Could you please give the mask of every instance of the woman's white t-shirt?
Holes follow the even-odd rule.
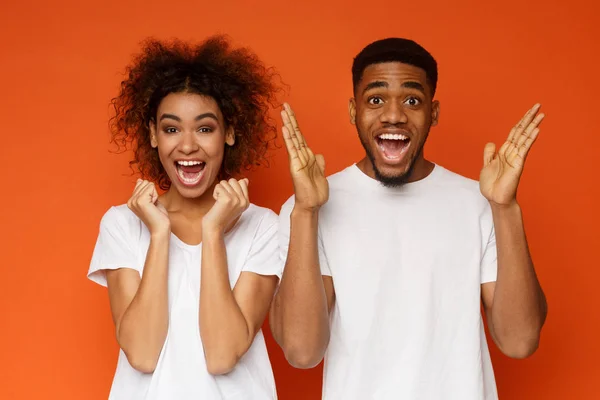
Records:
[[[199,330],[199,301],[200,287],[201,245],[188,245],[172,234],[169,249],[168,285],[169,330],[154,373],[144,374],[132,368],[122,350],[119,355],[118,363],[110,394],[109,400],[243,400],[271,400],[277,398],[274,379],[262,331],[258,332],[252,345],[233,370],[226,375],[214,376],[208,373]],[[277,240],[278,219],[276,214],[268,209],[250,205],[233,228],[225,236],[230,284],[233,289],[242,271],[266,275],[281,275],[282,262],[279,258]],[[136,270],[142,276],[150,239],[149,230],[125,204],[109,209],[102,219],[99,233],[88,274],[89,279],[106,287],[105,270],[128,268]]]

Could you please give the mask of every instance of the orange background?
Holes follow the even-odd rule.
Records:
[[[350,66],[353,56],[370,41],[389,36],[413,37],[433,53],[440,66],[439,98],[442,104],[441,121],[430,136],[427,153],[432,160],[469,177],[477,178],[485,141],[501,142],[526,110],[538,100],[547,116],[539,139],[529,158],[520,192],[531,249],[551,309],[538,353],[526,361],[509,360],[493,349],[494,363],[501,399],[600,399],[597,380],[600,375],[598,233],[598,151],[600,141],[594,115],[598,113],[599,8],[593,0],[549,1],[504,0],[493,5],[472,1],[317,2],[263,1],[260,5],[227,1],[3,1],[0,14],[0,165],[5,191],[0,209],[1,232],[0,319],[0,399],[106,399],[118,358],[106,291],[85,279],[101,216],[109,206],[126,202],[136,178],[128,175],[127,156],[108,153],[108,101],[116,94],[122,71],[144,36],[198,40],[217,32],[230,34],[236,44],[251,46],[267,63],[276,66],[291,89],[288,95],[311,146],[326,157],[330,174],[360,159],[363,151],[347,116],[347,101],[351,94]],[[251,197],[254,202],[277,210],[291,192],[284,149],[275,152],[270,166],[251,175]],[[318,399],[322,370],[301,371],[290,368],[269,335],[269,347],[281,399]]]

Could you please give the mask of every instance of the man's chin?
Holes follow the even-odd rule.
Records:
[[[401,186],[410,181],[411,176],[417,159],[422,150],[419,150],[416,155],[412,154],[404,154],[401,160],[395,162],[392,160],[388,160],[380,153],[378,148],[373,148],[366,145],[361,139],[362,144],[365,149],[368,161],[369,161],[373,170],[374,178],[380,182],[384,187],[396,187]]]
[[[396,166],[384,165],[377,165],[377,163],[373,163],[373,167],[376,179],[384,186],[389,187],[399,187],[409,182],[412,174],[414,163],[410,162],[407,166],[405,163]]]
[[[379,171],[375,170],[376,179],[385,187],[397,187],[401,186],[405,184],[410,180],[410,176],[408,173],[404,173],[401,175],[384,175],[379,173]]]

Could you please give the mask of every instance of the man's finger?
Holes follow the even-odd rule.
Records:
[[[285,126],[282,127],[282,132],[287,151],[289,156],[290,160],[299,158],[298,151],[298,150],[292,140],[291,135],[288,128]]]
[[[315,154],[315,159],[320,169],[323,174],[325,173],[325,167],[326,165],[324,156],[321,154],[317,154],[316,156]]]
[[[540,103],[534,105],[531,109],[526,112],[519,122],[511,131],[509,137],[509,141],[513,143],[517,140],[521,133],[529,124],[536,114],[540,107]]]
[[[289,115],[286,110],[282,110],[281,113],[282,118],[284,126],[286,127],[289,133],[291,139],[295,147],[298,151],[301,149],[297,136],[290,119]]]
[[[534,120],[530,122],[530,123],[517,139],[515,139],[515,145],[513,149],[512,147],[509,156],[510,156],[514,153],[518,153],[523,145],[526,141],[531,135],[534,130],[538,129],[539,124],[541,123],[545,116],[543,113],[536,116]]]
[[[519,147],[518,152],[518,156],[522,158],[522,159],[526,159],[527,156],[533,144],[536,140],[540,131],[540,129],[539,128],[535,128],[529,136],[521,146]]]
[[[483,162],[485,167],[486,166],[494,159],[494,158],[496,147],[497,146],[493,143],[487,143],[484,149]]]
[[[303,150],[303,146],[301,146],[298,140],[297,133],[294,129],[291,123],[289,116],[285,110],[281,112],[284,125],[294,146],[296,151],[297,157],[302,163],[304,165],[306,164],[307,160],[306,154]]]
[[[290,122],[298,140],[299,145],[302,147],[306,145],[305,139],[302,134],[300,130],[299,125],[296,118],[294,113],[291,107],[288,103],[284,103],[284,108],[288,115]]]

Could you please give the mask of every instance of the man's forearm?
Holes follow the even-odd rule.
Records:
[[[536,275],[529,251],[520,206],[516,204],[509,206],[501,206],[493,205],[492,210],[495,229],[498,258],[498,273],[491,312],[491,326],[495,337],[505,352],[512,353],[516,356],[526,356],[532,353],[537,348],[540,332],[546,318],[546,301]]]
[[[283,349],[289,362],[296,367],[309,368],[319,363],[323,356],[329,340],[329,315],[326,294],[320,269],[318,251],[318,211],[312,212],[293,210],[290,217],[291,229],[290,240],[287,259],[281,283],[273,304],[271,317],[273,333],[277,341]]]

